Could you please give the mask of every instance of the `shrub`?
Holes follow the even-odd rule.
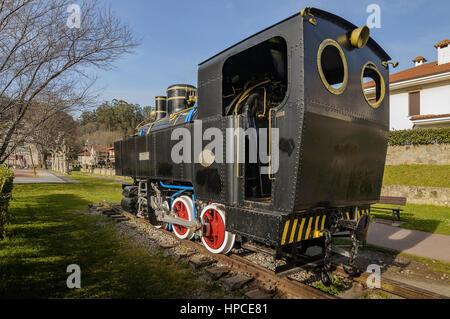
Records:
[[[435,128],[433,129],[417,129],[407,130],[391,131],[389,138],[389,145],[393,146],[412,145],[442,144],[450,143],[450,128]]]
[[[9,200],[10,200],[12,192],[14,175],[12,171],[0,164],[0,241],[6,237],[6,227],[10,219],[10,215],[8,213]]]

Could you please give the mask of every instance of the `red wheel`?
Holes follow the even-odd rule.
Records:
[[[172,209],[177,215],[179,217],[183,219],[191,221],[194,219],[193,212],[193,208],[192,201],[189,197],[185,196],[181,196],[174,201],[172,205]],[[173,230],[175,235],[181,239],[190,239],[195,234],[191,231],[185,227],[179,225],[173,224]]]
[[[218,254],[226,251],[224,250],[228,250],[230,243],[230,234],[225,229],[225,216],[223,212],[214,205],[209,205],[201,212],[201,219],[204,224],[206,224],[207,231],[205,235],[201,237],[204,245],[210,252]]]

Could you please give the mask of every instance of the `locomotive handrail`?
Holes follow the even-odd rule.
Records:
[[[185,112],[193,109],[197,107],[198,106],[196,106],[181,110],[172,114],[167,117],[161,119],[150,123],[152,125],[148,128],[150,129],[155,124],[165,121],[169,120],[173,120],[174,116],[180,113],[184,113]],[[138,124],[138,125],[135,130],[139,130],[143,128],[148,124],[150,124],[146,121],[149,119],[147,119]],[[159,113],[163,113],[166,111],[155,111],[156,113],[161,112]],[[147,130],[147,135],[149,132],[149,130]],[[142,124],[145,123],[147,124]]]
[[[258,114],[257,117],[260,118],[264,118],[266,114],[266,110],[267,98],[267,91],[265,87],[263,87],[264,93],[264,104],[263,102],[264,106],[263,112],[262,114]]]
[[[271,171],[272,165],[272,152],[271,147],[272,129],[272,113],[275,109],[276,112],[276,108],[270,108],[269,113],[269,175],[269,180],[273,181],[274,180],[277,178],[272,177]]]
[[[183,113],[191,110],[197,107],[195,106],[193,107],[192,107],[178,111],[178,112],[173,113],[167,117],[164,118],[157,121],[152,122],[149,127],[147,131],[147,134],[149,134],[151,129],[153,126],[154,125],[161,122],[169,120],[171,121],[175,119],[175,118],[179,113],[180,115]]]
[[[237,155],[236,172],[237,178],[243,179],[242,178],[244,177],[239,175],[240,155],[240,130],[238,135],[237,133]],[[237,117],[238,122],[237,125],[238,131],[240,128],[240,117],[243,115],[239,114]]]

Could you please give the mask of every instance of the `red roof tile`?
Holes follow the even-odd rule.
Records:
[[[440,48],[444,46],[446,46],[450,44],[450,40],[448,39],[444,39],[446,40],[443,40],[439,42],[435,45],[435,48]]]
[[[440,65],[436,62],[432,62],[424,64],[419,66],[415,67],[390,75],[390,84],[407,80],[424,77],[442,73],[450,72],[450,63],[442,64]],[[372,81],[365,84],[364,87],[367,88],[373,87],[376,84]]]
[[[422,61],[427,62],[427,59],[422,56],[420,56],[416,57],[416,58],[411,61],[413,62],[418,62]]]
[[[92,147],[95,152],[104,152],[106,153],[108,151],[107,148],[108,147],[97,145],[93,145]]]

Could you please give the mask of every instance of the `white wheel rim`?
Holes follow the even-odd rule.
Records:
[[[236,235],[229,232],[227,232],[229,235],[229,240],[226,248],[225,248],[223,253],[226,254],[228,254],[233,248],[235,243]]]
[[[188,214],[188,218],[189,222],[194,220],[193,205],[192,200],[190,197],[186,196],[180,196],[173,201],[172,206],[172,210],[177,203],[180,202],[186,207],[186,210]],[[172,225],[172,229],[174,233],[178,238],[183,239],[191,239],[195,234],[189,229],[183,234],[179,233],[176,228],[175,225]]]
[[[211,252],[215,254],[219,254],[224,252],[228,247],[230,243],[230,237],[232,237],[230,233],[226,231],[225,232],[224,239],[222,244],[219,248],[215,249],[209,246],[205,240],[203,236],[202,237],[202,242],[206,249]],[[224,226],[226,226],[226,221],[224,212],[216,206],[214,205],[207,205],[202,211],[200,217],[203,222],[203,217],[206,212],[211,209],[213,209],[219,213],[224,223]]]

